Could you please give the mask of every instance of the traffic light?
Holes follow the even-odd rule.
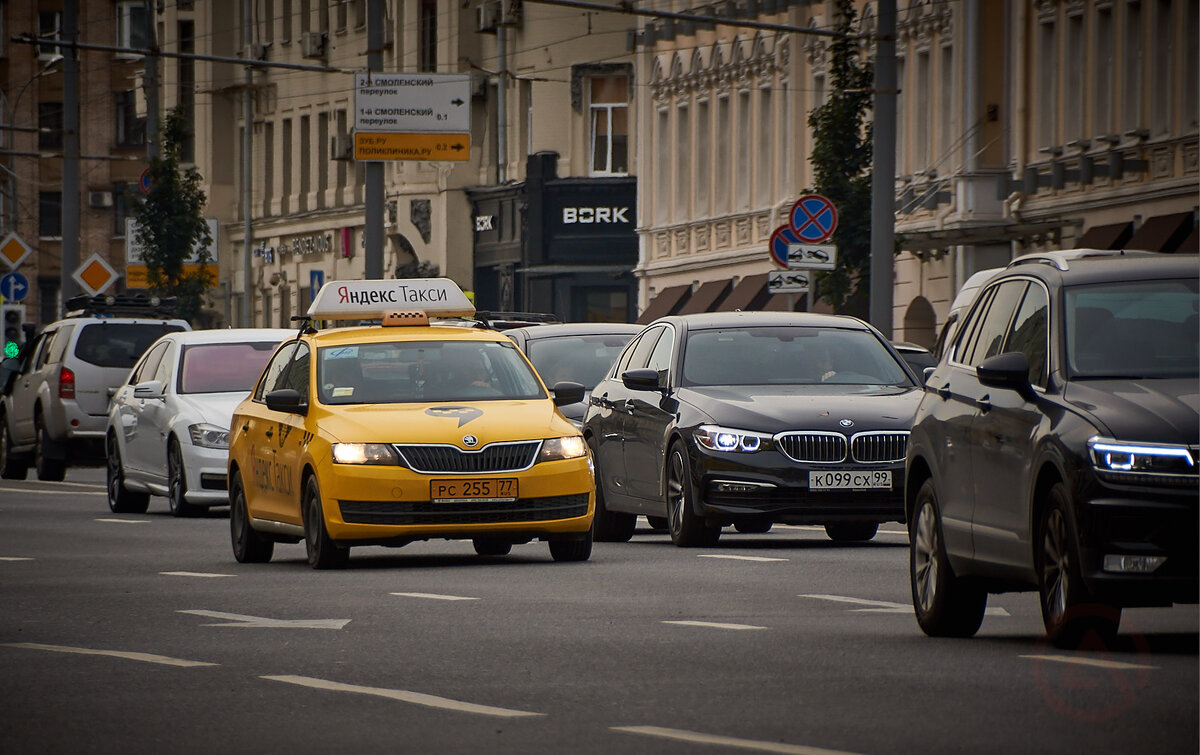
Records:
[[[21,345],[24,339],[24,330],[25,308],[23,304],[4,304],[0,309],[2,309],[3,330],[3,358],[17,357]]]

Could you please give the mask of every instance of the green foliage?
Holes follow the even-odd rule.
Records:
[[[440,267],[433,263],[426,261],[419,261],[415,260],[398,267],[395,272],[396,279],[429,278],[441,277]]]
[[[872,103],[873,74],[872,65],[861,60],[856,35],[856,12],[851,0],[836,0],[836,30],[846,35],[834,39],[830,46],[831,91],[826,102],[811,112],[808,121],[814,136],[814,146],[810,159],[814,167],[815,191],[829,198],[838,209],[839,223],[832,240],[838,247],[837,269],[816,277],[817,295],[828,302],[839,313],[851,308],[858,314],[869,288],[870,277],[872,126],[866,117]]]
[[[206,200],[201,176],[195,167],[181,168],[181,154],[188,128],[185,114],[179,107],[169,110],[160,133],[159,156],[151,161],[149,172],[151,188],[144,198],[135,198],[135,237],[142,250],[142,260],[146,266],[150,292],[157,295],[177,297],[178,316],[193,322],[198,320],[201,304],[207,291],[215,282],[206,267],[212,264],[211,233],[203,215]]]

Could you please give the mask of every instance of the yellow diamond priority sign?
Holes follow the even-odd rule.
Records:
[[[16,233],[9,233],[0,243],[0,255],[10,268],[15,268],[21,264],[33,251]]]
[[[73,277],[90,295],[96,295],[101,293],[116,281],[118,276],[115,270],[97,254],[93,254],[74,272]]]

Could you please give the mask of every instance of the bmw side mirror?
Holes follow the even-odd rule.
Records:
[[[582,402],[586,391],[585,386],[575,382],[563,381],[555,384],[551,389],[553,396],[554,404],[559,407]]]
[[[624,372],[621,376],[622,382],[626,388],[633,390],[659,390],[659,373],[655,370],[647,368],[641,368]]]
[[[979,380],[984,386],[1013,390],[1022,395],[1027,396],[1032,394],[1032,389],[1029,380],[1029,363],[1025,354],[1020,352],[1009,352],[990,357],[977,366],[976,371]]]
[[[268,408],[272,411],[306,415],[308,410],[308,404],[302,400],[300,394],[294,389],[278,389],[265,395],[265,401]]]

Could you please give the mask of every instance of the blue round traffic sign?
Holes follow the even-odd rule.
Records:
[[[139,179],[139,184],[140,188],[143,193],[148,193],[152,187],[153,181],[150,171],[150,168],[146,168],[142,173]]]
[[[14,271],[6,274],[0,278],[0,293],[4,298],[5,301],[20,302],[25,299],[29,288],[29,284],[27,278],[19,272]]]
[[[788,268],[789,245],[802,243],[789,226],[784,225],[777,228],[773,233],[769,242],[769,250],[771,258],[779,267]]]
[[[838,225],[838,213],[832,202],[826,197],[816,194],[804,195],[794,203],[789,219],[791,229],[801,243],[814,244],[822,243],[832,237]]]

